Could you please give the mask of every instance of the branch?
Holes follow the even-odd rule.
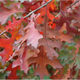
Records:
[[[0,35],[0,36],[4,34],[6,31],[7,30],[3,31]]]
[[[74,5],[80,1],[80,0],[78,0],[73,3],[68,7],[66,8],[68,9],[72,7]],[[61,13],[60,11],[55,17],[53,20],[54,21]]]

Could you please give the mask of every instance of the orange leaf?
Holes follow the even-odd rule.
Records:
[[[10,57],[10,55],[12,55],[13,52],[13,46],[12,45],[14,43],[14,40],[15,40],[16,36],[17,36],[20,26],[19,27],[15,28],[16,26],[20,25],[20,22],[19,21],[14,21],[14,18],[13,18],[13,23],[11,23],[11,25],[10,24],[8,26],[6,26],[7,29],[9,27],[9,28],[12,27],[13,30],[12,31],[10,31],[10,33],[12,35],[12,37],[8,39],[2,39],[2,38],[0,38],[0,47],[3,47],[4,48],[4,50],[0,52],[0,56],[2,56],[2,61],[4,65],[5,62],[8,61],[8,58]],[[21,21],[21,20],[20,20]],[[17,23],[16,22],[17,22]],[[16,24],[15,24],[16,23]]]

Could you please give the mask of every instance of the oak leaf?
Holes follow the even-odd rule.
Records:
[[[67,32],[66,28],[66,24],[63,24],[62,28],[59,30],[60,34],[59,36],[56,36],[56,39],[61,39],[61,42],[65,41],[69,43],[73,42],[73,35],[65,33]]]
[[[74,21],[73,15],[72,17],[73,12],[72,14],[67,14],[68,16],[65,15],[63,11],[61,11],[61,17],[60,18],[56,20],[56,25],[57,23],[56,29],[59,29],[60,30],[63,25],[63,23],[66,23],[66,29],[68,34],[72,33],[74,35],[79,35],[80,33],[77,28],[76,26],[71,25],[72,21],[73,19]]]
[[[28,59],[32,57],[37,57],[38,52],[39,53],[38,49],[37,49],[33,51],[31,50],[27,47],[23,46],[24,47],[20,48],[18,52],[17,51],[18,59],[14,61],[12,66],[14,67],[19,66],[20,66],[20,69],[24,71],[26,74],[29,69],[29,66]]]
[[[29,69],[29,67],[28,69],[29,65],[27,61],[27,52],[26,54],[27,47],[26,47],[23,52],[21,56],[16,60],[13,62],[13,68],[17,66],[20,66],[21,70],[23,70],[26,74],[27,72]]]
[[[49,59],[48,58],[46,55],[46,53],[44,47],[45,46],[40,46],[39,48],[40,50],[40,54],[39,52],[38,57],[33,57],[28,60],[30,65],[32,63],[37,63],[39,65],[34,74],[35,75],[39,75],[41,80],[42,78],[43,80],[44,75],[48,75],[47,76],[49,75],[47,70],[46,67],[47,64],[51,65],[52,67],[56,69],[57,68],[62,68],[62,66],[59,62],[55,56],[52,61]]]
[[[23,43],[24,41],[27,41],[27,45],[30,45],[30,44],[36,48],[37,48],[38,45],[38,40],[44,37],[37,31],[37,29],[35,28],[35,25],[34,22],[32,21],[24,29],[26,31],[26,34],[19,40],[15,42],[16,45],[18,43],[20,42]],[[26,30],[27,30],[27,31]]]
[[[20,25],[21,23],[19,23],[19,24],[18,23],[16,24],[14,22],[17,22],[13,20],[13,23],[11,23],[12,25],[9,24],[7,27],[9,27],[10,28],[13,27],[13,30],[12,30],[9,32],[11,34],[11,38],[7,39],[0,38],[0,47],[3,47],[4,48],[3,51],[0,52],[0,56],[2,56],[2,62],[3,62],[3,65],[6,61],[8,61],[9,58],[12,54],[13,53],[13,45],[12,45],[14,42],[17,36],[19,30],[20,28]],[[14,28],[15,27],[18,26],[17,28]],[[7,55],[5,56],[5,55]],[[17,24],[18,24],[18,25]]]
[[[12,37],[9,39],[2,39],[1,37],[0,42],[0,47],[3,47],[4,48],[3,51],[0,52],[0,56],[2,56],[2,60],[3,64],[7,61],[8,61],[10,54],[11,56],[13,52],[13,48],[12,44],[13,44],[15,39],[18,32],[18,30],[14,30],[13,32],[12,30]]]
[[[64,10],[62,11],[67,12],[67,9],[70,5],[71,4],[73,3],[73,0],[69,0],[63,1],[65,0],[60,0],[60,10]]]
[[[61,41],[60,40],[56,40],[55,38],[55,40],[51,38],[54,36],[54,38],[57,36],[61,35],[60,34],[58,30],[52,29],[48,26],[47,21],[48,20],[46,16],[45,17],[45,21],[43,26],[38,26],[37,28],[38,30],[43,32],[43,38],[39,40],[39,42],[38,46],[44,45],[46,47],[47,55],[49,58],[50,59],[52,60],[53,59],[53,55],[54,56],[58,57],[59,55],[58,54],[54,49],[55,47],[59,49],[62,47]]]
[[[56,48],[60,49],[62,46],[61,41],[59,40],[54,40],[46,39],[48,40],[44,39],[41,39],[43,40],[39,40],[39,45],[38,46],[44,45],[46,49],[45,52],[46,50],[48,58],[52,60],[54,56],[57,57],[59,56],[58,53],[53,49]]]
[[[21,23],[23,20],[23,18],[22,18],[19,20],[17,21],[13,16],[13,23],[10,21],[8,21],[8,26],[5,27],[5,29],[8,30],[6,31],[11,30],[15,28],[19,28]]]
[[[63,41],[65,41],[69,43],[73,42],[73,35],[61,33],[60,36],[57,36],[56,39],[61,39],[61,43]]]
[[[37,11],[36,13],[40,13],[40,16],[36,19],[38,20],[36,20],[38,24],[42,24],[44,20],[43,16],[47,13],[48,18],[52,21],[55,17],[55,16],[50,13],[50,9],[52,5],[54,2],[54,0],[53,0],[46,6],[48,7],[44,7]],[[53,10],[55,10],[56,6],[53,6]],[[55,4],[54,3],[54,5],[55,5]]]
[[[0,10],[1,8],[0,13],[0,20],[1,24],[4,24],[10,15],[14,14],[15,13],[22,12],[23,13],[24,12],[24,8],[20,9],[18,9],[13,5],[11,5],[11,9],[5,8],[3,4],[2,3]]]

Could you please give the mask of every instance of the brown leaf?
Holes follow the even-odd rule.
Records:
[[[43,39],[40,39],[39,42],[38,46],[44,45],[46,49],[47,53],[47,56],[50,57],[48,58],[52,60],[53,59],[53,55],[54,56],[58,57],[58,54],[53,48],[57,47],[59,50],[62,46],[62,44],[60,40],[55,40],[57,39],[53,40],[52,37],[54,36],[55,37],[60,35],[59,31],[54,29],[52,29],[48,26],[47,22],[48,20],[46,15],[45,18],[44,26],[38,26],[38,28],[37,29],[43,32]]]
[[[60,35],[55,37],[57,38],[55,39],[61,39],[61,43],[63,41],[65,41],[69,43],[73,42],[73,35],[71,34],[65,34],[62,32],[66,31],[67,33],[66,27],[67,27],[65,23],[64,23],[60,30],[59,29]]]
[[[60,41],[61,40],[54,40],[46,39],[48,40],[44,39],[40,39],[42,40],[39,40],[39,45],[38,46],[44,45],[46,49],[47,55],[49,58],[50,59],[52,60],[54,56],[58,57],[59,55],[58,54],[54,49],[55,47],[59,49],[63,46],[62,45]]]
[[[67,34],[61,33],[61,35],[56,37],[56,39],[61,39],[61,43],[63,41],[65,41],[69,43],[73,42],[73,36],[71,34]]]
[[[54,68],[56,69],[57,68],[62,68],[62,66],[59,62],[55,56],[53,59],[53,61],[52,61],[49,59],[48,58],[46,55],[46,53],[44,47],[45,46],[41,46],[39,47],[40,51],[40,54],[39,52],[38,57],[33,57],[28,60],[29,62],[29,64],[34,63],[38,63],[39,66],[38,67],[35,72],[35,75],[39,75],[42,80],[45,74],[46,75],[48,76],[49,75],[47,69],[46,70],[46,65],[49,64]]]

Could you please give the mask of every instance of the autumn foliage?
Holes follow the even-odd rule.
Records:
[[[31,2],[27,0],[22,0],[24,1],[18,0],[0,0],[0,79],[80,79],[80,34],[80,1],[78,0],[32,0]]]

